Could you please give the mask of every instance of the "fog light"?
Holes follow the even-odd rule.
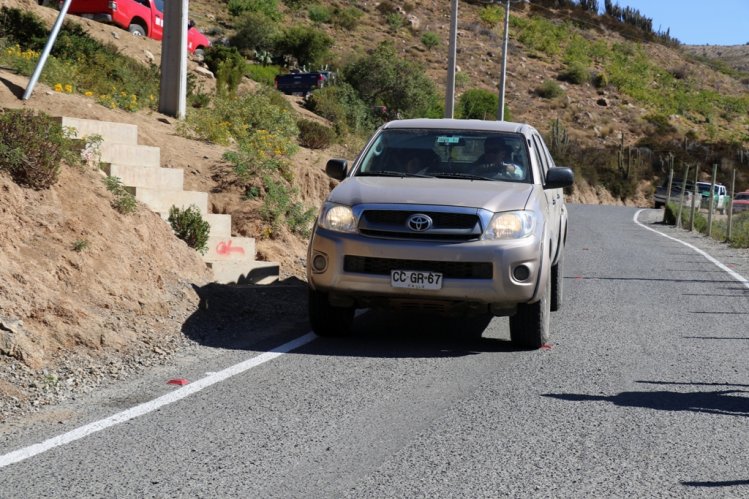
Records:
[[[525,265],[520,265],[513,270],[513,277],[518,281],[523,281],[527,280],[530,276],[530,269]]]
[[[327,267],[327,257],[322,254],[316,254],[313,258],[312,263],[312,267],[314,271],[319,272],[324,272]]]

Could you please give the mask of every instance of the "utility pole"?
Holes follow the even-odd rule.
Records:
[[[497,121],[504,121],[505,93],[506,69],[508,53],[509,23],[510,0],[506,0],[505,12],[504,35],[502,58],[501,75],[499,89],[499,105],[497,115]]]
[[[458,0],[452,0],[451,13],[451,19],[450,36],[448,60],[448,69],[446,93],[445,108],[445,118],[453,118],[454,114],[455,77],[456,63],[457,41],[458,11]]]
[[[164,3],[164,26],[162,46],[160,91],[159,98],[159,112],[182,120],[186,113],[187,71],[187,45],[188,13],[189,9],[188,0],[171,0]]]

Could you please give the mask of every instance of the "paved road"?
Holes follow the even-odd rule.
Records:
[[[347,339],[317,339],[149,413],[0,469],[0,497],[749,497],[749,376],[746,369],[749,356],[749,289],[691,249],[638,226],[633,221],[636,209],[573,205],[565,273],[565,306],[552,316],[552,349],[519,352],[510,347],[507,318],[458,322],[366,312],[357,319],[355,336]],[[162,383],[168,372],[156,372],[94,395],[31,425],[1,434],[0,455],[20,449],[178,389]],[[305,334],[301,329],[246,342],[242,349],[202,348],[180,359],[181,374],[193,381]]]

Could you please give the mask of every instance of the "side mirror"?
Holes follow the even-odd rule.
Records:
[[[330,177],[337,180],[341,181],[346,178],[347,174],[348,166],[347,160],[343,159],[330,159],[326,165],[326,174]]]
[[[552,189],[569,187],[573,185],[574,181],[574,173],[569,167],[555,167],[548,170],[546,176],[546,180],[544,185],[544,189]]]

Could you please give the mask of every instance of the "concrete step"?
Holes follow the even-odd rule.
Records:
[[[254,238],[240,237],[216,237],[211,235],[207,241],[208,250],[201,258],[206,262],[236,261],[235,262],[254,261],[256,249]]]
[[[163,168],[103,163],[102,170],[109,176],[117,177],[121,180],[122,184],[128,187],[142,187],[173,191],[179,191],[183,190],[184,182],[184,173],[182,169]]]
[[[197,207],[203,217],[208,216],[208,193],[195,191],[169,191],[136,186],[134,195],[137,200],[142,202],[147,205],[150,209],[158,213],[166,220],[171,207],[176,206],[181,209],[184,210],[193,205]]]
[[[82,138],[93,135],[100,135],[105,142],[138,145],[138,129],[136,125],[96,120],[67,117],[60,118],[62,127],[67,127],[74,128],[77,132],[76,138]]]
[[[101,143],[101,162],[122,165],[129,165],[145,167],[160,167],[160,148],[156,147],[108,142]]]
[[[221,284],[253,284],[266,285],[278,281],[279,277],[279,264],[274,262],[260,261],[255,260],[250,262],[215,262],[207,264],[211,267],[213,274],[214,282]]]
[[[209,224],[211,228],[210,233],[210,237],[231,238],[231,215],[225,214],[207,214],[204,218]]]

